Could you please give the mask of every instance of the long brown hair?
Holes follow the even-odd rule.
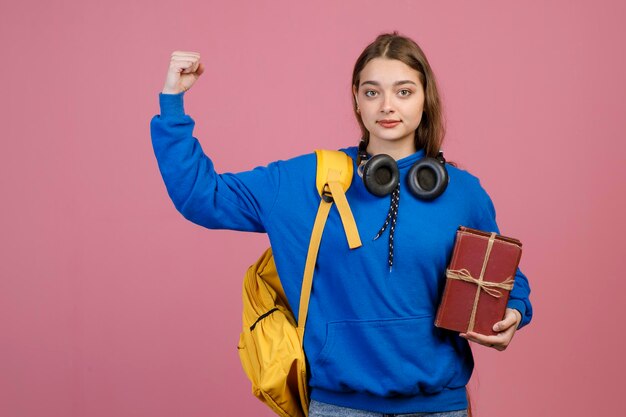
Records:
[[[435,157],[440,149],[445,135],[445,125],[442,112],[442,107],[434,75],[426,57],[422,50],[415,41],[407,37],[399,35],[396,30],[392,33],[385,33],[380,35],[369,45],[363,51],[355,63],[352,78],[352,86],[358,91],[360,80],[360,73],[370,60],[380,57],[399,60],[417,71],[425,92],[424,113],[415,134],[415,145],[416,149],[424,148],[426,156]],[[369,133],[363,123],[360,115],[357,111],[357,105],[355,97],[351,93],[354,113],[361,130],[363,140],[367,143],[369,142]]]

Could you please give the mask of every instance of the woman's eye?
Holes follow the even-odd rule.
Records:
[[[374,97],[377,93],[377,92],[372,90],[369,90],[365,91],[364,95],[367,97]]]
[[[411,93],[411,91],[407,89],[403,89],[399,91],[399,94],[404,97],[409,96]]]

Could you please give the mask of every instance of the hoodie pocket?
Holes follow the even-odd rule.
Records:
[[[328,322],[326,342],[319,356],[312,365],[312,386],[338,392],[365,392],[380,396],[428,394],[440,392],[444,387],[455,388],[464,386],[468,381],[471,374],[471,369],[463,375],[463,354],[454,349],[451,339],[452,335],[434,326],[432,315],[409,318],[359,321]]]

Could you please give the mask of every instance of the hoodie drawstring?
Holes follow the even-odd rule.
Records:
[[[400,186],[399,183],[392,193],[391,196],[390,206],[388,214],[383,225],[373,240],[377,240],[391,223],[389,238],[389,254],[388,258],[389,270],[391,272],[393,263],[394,249],[393,242],[399,204],[400,194]]]

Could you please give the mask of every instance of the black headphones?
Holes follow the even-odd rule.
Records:
[[[365,141],[361,140],[358,148],[357,171],[362,179],[367,190],[374,195],[381,197],[391,194],[399,183],[399,171],[396,161],[390,156],[386,154],[378,154],[368,160]],[[432,200],[440,196],[445,190],[449,182],[449,178],[445,164],[443,153],[440,150],[436,158],[424,157],[418,160],[411,168],[407,177],[407,186],[417,198],[424,200]]]

